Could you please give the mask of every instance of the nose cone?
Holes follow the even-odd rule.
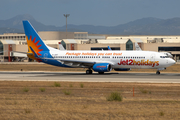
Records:
[[[176,61],[172,59],[169,59],[169,64],[172,65],[176,63]]]

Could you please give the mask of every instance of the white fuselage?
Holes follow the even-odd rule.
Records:
[[[147,51],[64,51],[56,50],[52,49],[54,50],[50,50],[50,53],[54,59],[59,61],[64,60],[71,60],[75,62],[77,61],[80,62],[85,62],[104,63],[108,63],[112,65],[112,68],[135,68],[142,69],[153,68],[151,69],[165,68],[174,64],[175,64],[175,61],[173,59],[169,58],[165,55],[161,53],[157,52]],[[81,66],[73,66],[73,63],[71,67],[83,67]]]

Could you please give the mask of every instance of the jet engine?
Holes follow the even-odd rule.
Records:
[[[112,68],[110,64],[108,63],[98,63],[93,65],[93,70],[96,72],[108,72],[112,70]]]

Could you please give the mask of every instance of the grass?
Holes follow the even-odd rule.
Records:
[[[71,91],[69,90],[63,90],[63,93],[66,95],[70,95],[71,93]]]
[[[164,112],[162,111],[158,114],[160,114],[160,116],[164,116]]]
[[[14,101],[14,105],[18,104],[17,103],[17,101]]]
[[[39,88],[41,92],[45,92],[46,89],[44,88]]]
[[[122,101],[123,99],[123,98],[120,92],[111,92],[111,93],[107,98],[106,97],[107,101]]]
[[[24,92],[28,92],[29,90],[30,89],[26,87],[24,88],[23,89]]]
[[[70,83],[69,87],[73,87],[72,83],[71,85]]]
[[[83,105],[84,110],[85,109],[89,107],[87,105]]]
[[[32,112],[28,109],[24,109],[25,113],[30,113]]]
[[[75,120],[73,119],[82,120],[99,120],[97,119],[109,120],[109,119],[113,120],[144,119],[142,120],[150,119],[148,120],[159,119],[168,120],[172,119],[176,120],[179,119],[180,107],[180,83],[167,84],[169,83],[136,83],[102,82],[89,82],[87,83],[83,82],[85,86],[83,89],[79,87],[82,82],[61,82],[62,83],[60,88],[50,87],[50,85],[54,85],[54,81],[38,81],[0,81],[0,94],[1,98],[0,103],[0,115],[2,120],[6,120],[10,119],[17,120],[32,119],[39,120],[50,119]],[[148,90],[148,94],[142,94],[139,89],[136,92],[134,98],[131,91],[133,87],[138,88],[143,88]],[[107,97],[111,96],[112,98],[118,98],[119,93],[123,100],[120,102],[115,99],[115,101],[108,101]],[[28,87],[30,91],[26,95],[22,90],[24,86]],[[47,90],[42,93],[38,88],[44,88]],[[68,87],[72,83],[73,88]],[[153,93],[150,96],[149,91]],[[114,92],[118,94],[112,95]],[[10,91],[13,94],[9,94]],[[167,92],[170,94],[167,96]],[[64,95],[69,94],[71,95]]]
[[[80,86],[82,89],[84,86],[84,84],[81,83]]]
[[[146,94],[148,93],[149,92],[148,91],[142,88],[140,88],[141,93]],[[150,94],[151,94],[151,92],[149,93]]]
[[[56,82],[54,84],[55,87],[61,87],[61,84]]]

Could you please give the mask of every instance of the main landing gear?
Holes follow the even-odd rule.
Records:
[[[160,71],[157,71],[156,74],[159,75],[160,73]]]
[[[104,74],[104,72],[97,72],[100,74]]]
[[[92,74],[92,70],[90,69],[88,70],[86,70],[86,74]]]

